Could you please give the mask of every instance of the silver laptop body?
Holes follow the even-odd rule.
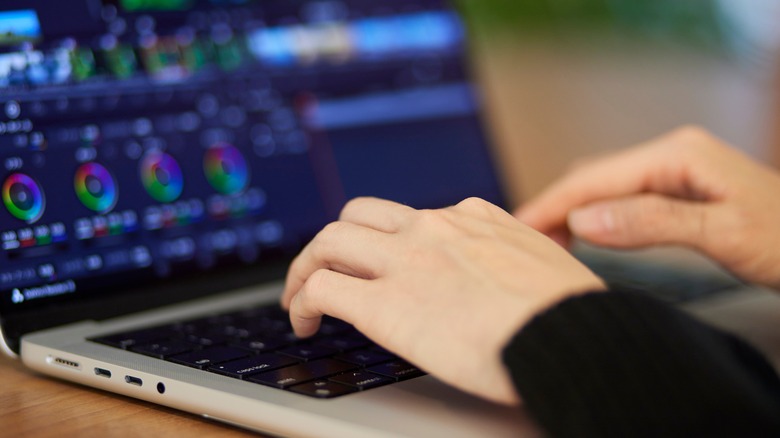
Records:
[[[452,5],[442,0],[255,1],[249,0],[184,0],[169,2],[114,0],[9,0],[0,5],[0,145],[3,204],[0,210],[0,309],[3,350],[40,373],[171,407],[252,430],[286,436],[514,436],[535,431],[524,411],[493,405],[460,392],[426,376],[325,401],[204,371],[93,342],[91,338],[277,302],[287,262],[323,225],[334,218],[345,201],[359,195],[381,196],[420,207],[442,207],[473,195],[501,204],[503,199],[479,119],[479,103],[467,73],[464,23]]]

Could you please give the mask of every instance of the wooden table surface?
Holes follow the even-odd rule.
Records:
[[[0,363],[0,436],[15,437],[57,438],[70,437],[115,437],[138,436],[158,437],[171,436],[215,437],[231,437],[248,436],[247,432],[201,419],[195,416],[144,402],[65,382],[35,373],[25,368],[20,362],[2,356]]]
[[[663,116],[646,118],[634,125],[619,124],[609,129],[599,129],[598,108],[580,113],[592,119],[574,118],[573,109],[566,103],[567,114],[554,105],[556,85],[544,82],[549,77],[545,68],[561,67],[561,62],[547,59],[544,50],[532,50],[508,56],[483,54],[480,60],[480,74],[485,83],[494,135],[502,146],[497,155],[515,202],[539,189],[556,177],[574,157],[629,144],[686,121],[684,113],[674,114],[675,108],[664,107]],[[198,417],[139,401],[55,380],[26,370],[20,363],[3,357],[0,362],[0,436],[31,437],[193,436],[204,437],[248,436],[248,432],[204,420]],[[762,348],[780,365],[780,302],[777,297],[765,295],[735,303],[719,302],[695,311],[711,321],[743,334]],[[699,71],[689,68],[684,73],[690,76],[690,88],[676,75],[676,89],[668,90],[672,94],[689,94],[701,83]],[[617,111],[602,102],[601,110]],[[708,72],[711,66],[705,62],[702,69]],[[702,106],[712,106],[711,102],[705,101]],[[598,98],[603,97],[603,89],[598,92]],[[683,65],[691,65],[688,58]],[[580,107],[589,105],[580,101]]]

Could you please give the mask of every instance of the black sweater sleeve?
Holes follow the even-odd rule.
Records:
[[[705,325],[682,312],[641,294],[612,292],[586,295],[566,300],[533,320],[512,339],[503,352],[503,358],[528,411],[551,436],[780,436],[780,379],[770,364],[750,346],[733,336]]]

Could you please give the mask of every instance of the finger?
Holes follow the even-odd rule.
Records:
[[[322,315],[329,315],[352,324],[360,324],[359,318],[370,314],[370,312],[362,311],[368,303],[366,299],[376,295],[370,292],[371,284],[369,280],[360,279],[332,271],[323,269],[313,273],[294,296],[290,305],[290,318],[295,334],[300,337],[308,337],[318,332]]]
[[[694,185],[690,180],[688,169],[688,154],[682,153],[687,147],[702,141],[692,128],[675,132],[642,145],[611,156],[593,161],[574,170],[535,199],[523,206],[518,216],[521,221],[543,232],[565,225],[567,216],[572,209],[595,201],[645,192],[651,192],[681,197],[689,197]]]
[[[362,278],[375,278],[383,273],[392,247],[390,239],[391,235],[358,225],[347,222],[335,222],[326,226],[304,249],[292,263],[288,272],[284,292],[282,296],[282,306],[287,308],[293,295],[316,270],[327,269]]]
[[[641,192],[645,183],[648,166],[655,165],[648,159],[646,150],[630,150],[630,151],[600,160],[585,167],[581,167],[566,175],[536,198],[524,205],[518,219],[542,232],[564,225],[569,211],[584,204],[598,200]]]
[[[704,249],[700,246],[711,240],[711,207],[706,204],[655,195],[640,195],[620,199],[596,203],[573,211],[568,218],[569,228],[573,234],[591,243],[603,246],[622,248],[633,248],[659,244],[682,244]]]
[[[397,232],[406,221],[407,223],[409,215],[415,211],[410,207],[390,201],[376,198],[363,197],[361,198],[356,198],[347,203],[340,215],[340,221],[349,222],[389,233]]]
[[[547,233],[548,237],[555,242],[560,246],[566,249],[570,249],[572,245],[572,236],[570,231],[566,228],[561,228],[555,229]]]
[[[572,235],[567,225],[562,226],[548,228],[544,232],[549,238],[565,249],[570,249],[572,245]],[[519,220],[523,216],[524,208],[520,207],[512,211],[512,215]]]

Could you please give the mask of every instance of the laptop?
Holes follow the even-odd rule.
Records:
[[[278,303],[288,263],[351,197],[378,196],[421,208],[444,207],[474,195],[502,205],[504,198],[480,119],[480,99],[468,72],[466,32],[462,18],[450,1],[434,0],[4,0],[0,6],[0,191],[0,325],[3,351],[43,374],[178,409],[262,433],[289,436],[515,436],[534,427],[522,410],[498,406],[461,393],[379,347],[340,320],[326,319],[320,334],[306,341],[295,338]]]

